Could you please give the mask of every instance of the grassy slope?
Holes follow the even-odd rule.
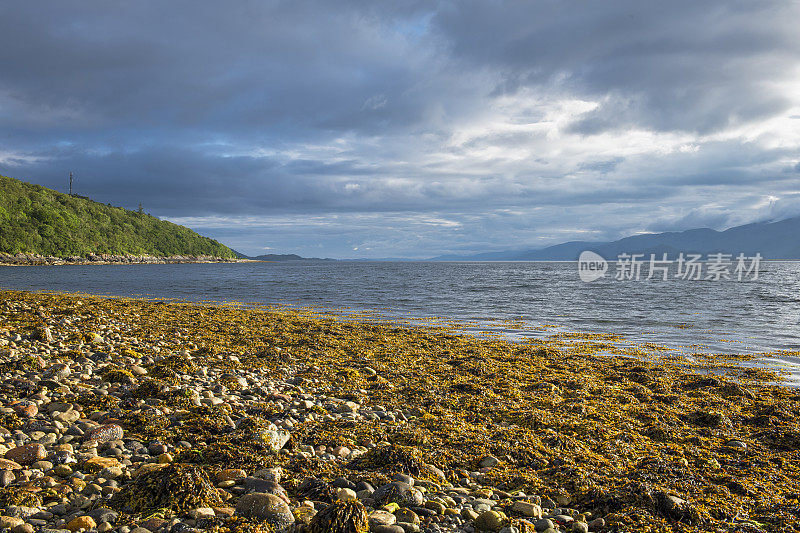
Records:
[[[213,239],[201,236],[187,228],[143,214],[60,193],[56,191],[0,175],[0,253],[34,253],[63,257],[93,253],[164,256],[183,255],[209,255],[228,258],[235,257],[231,250]]]

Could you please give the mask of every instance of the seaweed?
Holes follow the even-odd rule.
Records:
[[[337,501],[320,511],[314,516],[309,525],[308,529],[309,533],[367,533],[369,529],[368,517],[364,505],[357,501]]]
[[[222,504],[222,500],[204,468],[199,466],[176,463],[141,475],[112,498],[111,502],[113,506],[123,511],[147,514],[162,510],[166,510],[176,513],[183,513],[197,507],[217,506]]]

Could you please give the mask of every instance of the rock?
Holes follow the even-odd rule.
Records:
[[[119,467],[107,467],[102,470],[97,476],[107,479],[116,479],[122,476],[124,471]]]
[[[86,435],[86,440],[92,440],[100,443],[123,439],[123,431],[122,427],[116,424],[107,424],[96,427]]]
[[[241,497],[236,507],[236,513],[239,515],[259,520],[263,520],[270,524],[276,532],[285,532],[290,530],[295,521],[294,517],[288,505],[284,500],[277,496],[272,494],[258,493],[252,493]]]
[[[479,464],[481,468],[491,468],[499,465],[501,461],[495,457],[490,455],[485,457],[481,460]]]
[[[368,514],[369,527],[372,531],[376,526],[383,525],[391,525],[395,523],[396,519],[395,515],[387,511],[381,510],[375,510]]]
[[[336,496],[338,500],[349,501],[356,500],[357,498],[355,491],[351,489],[347,488],[339,488],[337,491]]]
[[[41,460],[34,462],[30,467],[36,469],[46,472],[52,469],[54,465],[50,462],[45,460]]]
[[[211,519],[215,517],[215,512],[213,509],[206,507],[200,507],[189,510],[189,515],[194,519]]]
[[[555,527],[554,523],[548,519],[540,519],[534,522],[535,531],[539,532],[544,531],[548,529],[554,529]]]
[[[405,533],[405,531],[402,527],[395,524],[396,525],[378,525],[370,530],[374,533]]]
[[[73,533],[81,529],[87,530],[95,528],[97,525],[95,521],[90,516],[86,515],[74,519],[67,523],[66,528]]]
[[[288,441],[291,435],[288,431],[282,430],[273,430],[265,429],[260,432],[260,435],[264,442],[273,453],[278,453]]]
[[[35,417],[38,413],[38,407],[36,403],[26,400],[22,400],[12,404],[11,407],[17,415],[17,416],[25,418],[31,418]]]
[[[11,484],[16,480],[16,476],[13,471],[9,470],[0,470],[0,487],[5,487]]]
[[[116,458],[108,457],[94,457],[87,460],[83,464],[83,468],[89,472],[98,472],[104,469],[117,467],[118,469],[121,465],[120,463]]]
[[[94,519],[96,523],[101,524],[99,523],[104,522],[112,524],[116,523],[118,516],[117,512],[107,508],[100,507],[86,513]]]
[[[588,533],[589,531],[589,527],[587,523],[579,521],[575,521],[572,525],[572,532],[575,533]]]
[[[530,502],[518,500],[512,504],[512,511],[522,514],[527,517],[541,518],[542,514],[541,506]]]
[[[269,481],[272,481],[276,483],[280,483],[283,473],[283,469],[280,467],[272,467],[258,470],[252,475],[255,477],[259,477]]]
[[[475,527],[480,530],[489,531],[499,531],[502,526],[504,521],[502,517],[498,512],[492,511],[483,511],[475,520]]]
[[[3,515],[0,518],[0,529],[11,529],[26,522],[21,518]]]
[[[597,518],[592,520],[592,521],[588,523],[588,526],[590,530],[594,530],[601,529],[605,527],[605,520],[602,518]]]
[[[155,517],[141,522],[140,527],[133,530],[134,532],[137,529],[142,529],[153,532],[158,530],[168,522],[166,520],[161,518]]]
[[[434,477],[441,482],[447,481],[446,476],[442,470],[432,465],[428,464],[423,464],[423,472],[428,474],[432,477]]]
[[[239,481],[247,477],[247,473],[241,469],[224,469],[219,472],[216,477],[217,481],[221,482],[224,481]]]
[[[0,458],[0,470],[17,470],[22,469],[22,466],[18,463],[12,460],[8,459]]]
[[[477,512],[472,509],[469,508],[465,508],[461,510],[461,517],[465,520],[469,521],[473,521],[477,519],[479,515],[478,514]]]
[[[76,422],[80,417],[80,413],[70,407],[70,408],[64,411],[57,411],[53,412],[52,416],[53,420],[57,421],[63,424],[70,424]]]
[[[398,510],[395,514],[396,522],[403,522],[418,525],[420,524],[420,519],[418,515],[411,509],[404,508]]]
[[[29,523],[23,523],[11,528],[11,533],[34,533],[34,526]]]
[[[423,497],[421,492],[410,485],[402,482],[392,482],[377,488],[371,497],[377,505],[381,505],[394,502],[402,506],[406,506],[410,507],[423,505]]]
[[[42,460],[48,457],[44,446],[38,443],[34,443],[13,448],[6,452],[5,457],[7,459],[23,465],[29,465],[39,460]]]
[[[246,491],[249,492],[271,494],[279,497],[287,503],[289,503],[289,498],[284,488],[279,484],[273,481],[269,481],[264,479],[252,477],[248,477],[244,479],[244,486]]]
[[[571,496],[565,494],[561,494],[556,497],[557,502],[560,506],[565,507],[569,506],[572,502],[572,500]]]
[[[442,503],[430,500],[424,503],[425,508],[429,509],[439,515],[443,515],[446,509],[446,508]]]

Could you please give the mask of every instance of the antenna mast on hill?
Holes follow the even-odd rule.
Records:
[[[73,175],[73,174],[71,171],[69,174],[69,195],[72,196]]]

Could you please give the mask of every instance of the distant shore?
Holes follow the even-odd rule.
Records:
[[[203,255],[196,256],[188,255],[179,255],[163,257],[140,255],[88,254],[84,256],[57,257],[34,254],[17,253],[19,254],[0,254],[0,266],[34,266],[57,265],[99,265],[122,264],[169,264],[192,263],[231,263],[254,262],[250,259],[234,259]]]

